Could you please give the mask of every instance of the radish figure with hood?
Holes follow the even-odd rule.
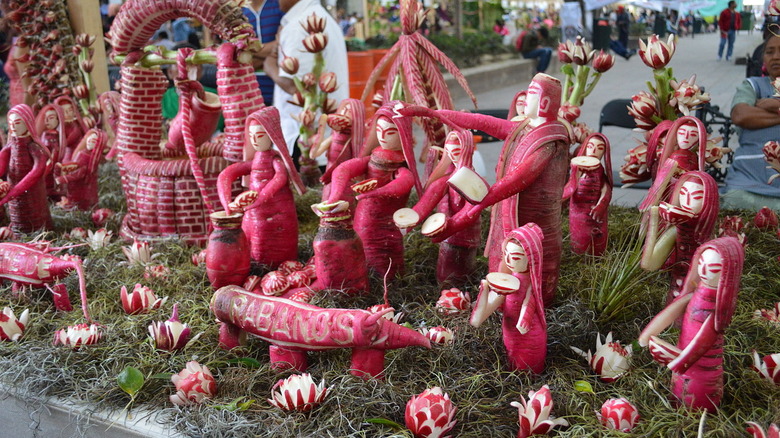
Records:
[[[543,297],[542,298],[543,232],[536,223],[529,223],[510,232],[503,243],[503,257],[498,272],[491,273],[481,283],[480,292],[470,320],[471,325],[478,327],[496,310],[503,306],[502,332],[511,370],[530,370],[537,374],[543,372],[547,349],[547,336]]]
[[[55,164],[54,174],[58,174],[56,180],[59,185],[67,184],[66,193],[67,199],[80,210],[89,211],[98,204],[98,167],[108,139],[106,132],[96,128],[92,128],[86,133],[73,153],[73,161],[69,163]]]
[[[338,165],[346,161],[359,156],[363,148],[365,133],[365,106],[359,99],[344,99],[340,104],[336,113],[327,116],[327,124],[332,130],[332,135],[311,149],[310,154],[311,158],[316,158],[320,155],[327,152],[327,165],[323,179],[327,180]],[[323,188],[323,199],[328,199],[330,191],[330,186],[326,184]]]
[[[249,190],[257,193],[257,198],[252,204],[244,208],[245,213],[241,227],[250,243],[251,260],[256,264],[275,268],[284,261],[298,259],[298,222],[293,194],[290,188],[290,182],[299,194],[304,194],[305,188],[288,152],[281,130],[279,111],[274,107],[265,107],[256,111],[246,118],[245,133],[244,161],[230,165],[220,173],[217,181],[219,197],[223,207],[228,214],[233,213],[231,206],[231,189],[233,181],[243,176],[247,176]]]
[[[606,248],[608,237],[608,208],[612,195],[612,173],[609,141],[603,134],[595,133],[586,138],[571,161],[571,171],[569,181],[564,188],[563,199],[570,199],[569,208],[569,215],[572,250],[576,253],[581,254],[586,253],[597,256],[602,255]]]
[[[376,273],[393,278],[396,273],[402,273],[404,265],[402,234],[393,221],[393,213],[406,205],[413,186],[422,194],[422,189],[416,170],[414,158],[411,118],[399,117],[392,109],[401,102],[391,101],[376,111],[370,132],[374,134],[368,137],[361,156],[344,162],[334,169],[331,180],[323,180],[331,183],[331,191],[326,203],[333,204],[340,200],[349,202],[348,189],[358,193],[353,226],[363,243],[368,267]],[[350,182],[356,178],[361,178],[359,182],[350,186]]]
[[[48,150],[36,142],[38,137],[35,128],[32,109],[25,103],[13,107],[8,113],[9,136],[7,145],[0,152],[0,176],[7,176],[7,183],[0,185],[0,206],[8,203],[11,226],[15,233],[28,233],[42,229],[52,229],[53,225],[48,205],[45,183],[45,174],[49,170],[47,162],[51,157]]]
[[[723,335],[730,323],[735,310],[744,260],[744,249],[738,238],[724,237],[708,241],[697,249],[680,295],[652,320],[639,336],[640,345],[649,347],[649,351],[655,360],[673,370],[672,383],[672,392],[680,402],[690,409],[705,409],[710,412],[715,412],[720,403],[723,392]],[[681,316],[683,317],[679,340],[676,347],[656,336]]]

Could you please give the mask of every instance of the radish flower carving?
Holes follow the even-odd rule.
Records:
[[[746,431],[752,434],[754,438],[780,438],[780,428],[775,424],[771,424],[767,432],[763,428],[763,427],[754,422],[747,422],[748,426],[746,429]]]
[[[528,400],[521,399],[521,402],[513,402],[510,404],[518,409],[520,428],[517,435],[518,438],[526,438],[532,435],[541,434],[546,434],[556,426],[568,426],[568,422],[564,419],[554,419],[549,416],[553,406],[553,402],[548,385],[545,385],[537,391],[529,391]]]
[[[666,42],[661,41],[658,35],[653,35],[648,39],[647,43],[640,39],[639,44],[640,49],[638,53],[643,62],[649,67],[655,70],[664,68],[669,62],[674,54],[676,47],[676,35],[670,34]]]
[[[311,410],[323,401],[327,393],[324,380],[317,384],[313,381],[312,376],[308,373],[304,373],[299,375],[292,375],[288,378],[279,380],[274,386],[271,393],[272,398],[267,400],[269,403],[285,411],[293,411],[306,412]]]
[[[780,353],[765,356],[761,358],[757,351],[753,350],[753,355],[754,363],[752,367],[755,371],[759,373],[762,377],[780,387]]]
[[[152,255],[149,243],[144,241],[139,241],[136,239],[131,246],[122,248],[123,252],[131,264],[145,264],[151,262]]]
[[[618,430],[622,432],[630,432],[636,425],[640,418],[637,408],[625,398],[608,399],[602,406],[601,411],[596,413],[603,426],[605,426],[607,429]]]
[[[23,335],[24,331],[28,324],[29,320],[29,310],[25,309],[17,320],[16,316],[10,307],[5,307],[0,314],[0,341],[18,341]]]
[[[471,303],[468,295],[457,288],[453,288],[449,289],[441,290],[441,294],[436,304],[436,307],[439,312],[443,314],[450,315],[464,312],[469,310],[471,306]]]
[[[167,297],[162,298],[158,298],[150,288],[137,283],[134,287],[132,291],[128,293],[127,288],[122,285],[120,296],[123,308],[125,312],[132,315],[134,314],[145,313],[153,309],[157,309],[167,301]]]
[[[456,424],[455,415],[457,409],[451,401],[448,395],[439,387],[434,387],[425,390],[417,396],[413,396],[407,403],[405,413],[405,421],[406,425],[416,438],[446,438],[448,433],[453,429]]]
[[[148,330],[154,345],[158,350],[171,351],[182,349],[189,342],[191,331],[187,324],[181,323],[178,318],[178,304],[174,304],[172,316],[169,320],[162,322],[154,322],[148,326]]]
[[[169,397],[170,401],[175,404],[181,406],[200,403],[205,399],[210,398],[216,395],[217,389],[216,382],[208,367],[200,364],[196,361],[189,361],[183,370],[171,377],[171,381],[175,385],[177,392]]]
[[[53,344],[73,347],[74,350],[78,350],[82,346],[96,344],[102,337],[102,333],[98,325],[94,324],[77,324],[64,329],[55,331]]]
[[[602,345],[601,339],[601,335],[597,333],[596,345],[596,349],[593,355],[589,349],[586,354],[581,350],[575,347],[570,347],[573,351],[588,361],[593,371],[599,375],[600,379],[606,382],[613,382],[630,369],[629,360],[632,353],[632,346],[628,345],[624,347],[617,341],[612,341],[612,332],[608,332],[605,341]]]

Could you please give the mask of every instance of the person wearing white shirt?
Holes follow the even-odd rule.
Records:
[[[314,63],[314,54],[306,51],[303,46],[303,41],[308,35],[300,23],[313,13],[326,19],[325,33],[328,38],[327,46],[322,52],[325,63],[325,70],[334,72],[337,78],[338,88],[329,96],[338,102],[349,97],[349,78],[346,46],[342,32],[336,21],[321,5],[319,0],[280,0],[280,9],[285,12],[277,40],[278,50],[275,56],[270,56],[265,60],[264,70],[275,82],[273,105],[280,111],[282,130],[289,149],[292,154],[294,144],[299,135],[300,123],[291,116],[301,113],[302,108],[288,102],[296,91],[293,76],[283,71],[279,65],[284,55],[298,58],[300,67],[294,76],[300,78],[312,71]]]

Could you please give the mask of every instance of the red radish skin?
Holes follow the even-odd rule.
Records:
[[[53,163],[61,163],[66,141],[64,125],[64,116],[60,106],[55,104],[48,104],[41,109],[36,118],[36,130],[40,136],[39,144],[47,149],[51,153]],[[49,197],[57,199],[64,194],[62,190],[56,186],[53,173],[47,173],[46,178],[46,189]],[[53,111],[57,121],[57,126],[53,129],[47,129],[46,120]]]
[[[291,365],[299,371],[305,371],[306,363],[305,352],[341,348],[353,348],[350,370],[353,375],[380,377],[384,366],[384,350],[416,346],[430,348],[430,341],[417,331],[401,326],[384,318],[384,313],[371,313],[365,310],[351,309],[322,308],[282,298],[258,295],[236,286],[227,286],[216,291],[211,301],[210,308],[222,325],[220,332],[220,344],[224,346],[240,345],[240,331],[246,331],[272,344],[272,364],[286,368]]]
[[[579,170],[572,164],[568,184],[564,187],[563,200],[570,199],[569,208],[569,219],[572,251],[579,254],[602,255],[606,248],[608,240],[608,208],[612,195],[611,150],[608,139],[603,134],[593,134],[582,141],[582,145],[577,152],[577,156],[585,156],[587,142],[594,137],[603,140],[605,147],[603,153],[604,165],[599,164],[598,169],[586,170]]]
[[[27,127],[29,135],[22,137],[9,134],[8,143],[0,152],[0,176],[7,176],[7,180],[13,186],[10,190],[0,201],[0,206],[7,203],[9,207],[10,227],[17,233],[29,233],[37,230],[54,228],[49,210],[44,177],[47,170],[47,161],[50,157],[48,151],[33,140],[36,136],[32,111],[29,106],[23,104],[13,107],[9,112],[9,117],[13,113],[18,115]]]
[[[234,284],[243,284],[250,272],[249,244],[241,227],[243,215],[239,213],[228,215],[223,211],[212,213],[211,219],[214,230],[210,233],[208,247],[206,253],[206,271],[208,279],[215,290],[224,286]]]
[[[345,161],[359,156],[362,149],[365,135],[365,106],[359,99],[345,99],[340,104],[336,114],[343,114],[350,119],[348,126],[341,127],[341,129],[333,128],[332,139],[327,154],[327,165],[322,180],[326,181],[330,180],[330,175],[336,167]],[[323,200],[328,199],[330,191],[330,185],[326,183],[323,187]],[[352,207],[354,208],[355,203],[350,201]]]
[[[54,100],[56,104],[63,108],[63,112],[66,118],[59,120],[63,125],[65,133],[65,144],[60,144],[61,152],[60,158],[62,162],[71,162],[73,159],[73,153],[87,130],[86,126],[80,116],[78,107],[73,99],[68,96],[61,96]],[[70,109],[67,113],[64,107],[70,105]],[[70,113],[70,120],[66,119]]]
[[[74,162],[79,167],[73,172],[62,174],[57,178],[57,182],[61,185],[66,184],[66,193],[68,200],[81,210],[88,211],[92,210],[98,203],[98,166],[102,157],[104,149],[107,143],[107,135],[102,130],[92,129],[86,133],[76,150],[74,157]],[[94,132],[97,138],[93,151],[86,150],[86,140]]]
[[[529,305],[533,314],[529,316],[533,320],[543,322],[534,324],[527,333],[521,334],[516,327],[525,296],[521,291],[527,291],[531,286],[530,276],[518,273],[511,274],[521,280],[520,290],[507,296],[503,306],[502,329],[503,340],[509,361],[510,369],[515,370],[530,370],[538,375],[544,370],[547,351],[547,335],[545,319],[542,302],[535,302]],[[530,300],[537,300],[533,296]]]

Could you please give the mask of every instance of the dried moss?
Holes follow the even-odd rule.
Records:
[[[549,342],[547,368],[540,376],[507,371],[499,318],[493,315],[479,330],[468,326],[467,315],[443,317],[432,307],[440,293],[434,277],[437,248],[415,230],[406,236],[406,276],[389,283],[388,298],[413,327],[444,325],[457,331],[455,345],[389,351],[386,356],[385,380],[362,380],[347,374],[350,351],[340,350],[310,354],[310,372],[318,379],[325,379],[330,389],[324,404],[308,414],[286,414],[265,402],[275,381],[288,375],[268,369],[268,344],[253,339],[243,353],[264,365],[256,369],[228,361],[238,354],[217,349],[217,328],[207,306],[212,293],[202,267],[191,266],[190,258],[198,249],[171,242],[155,245],[156,260],[172,269],[169,279],[143,280],[143,268],[126,264],[120,240],[97,252],[84,247],[67,250],[85,258],[91,314],[104,325],[105,337],[100,345],[75,351],[51,346],[52,331],[80,321],[80,312],[55,313],[48,291],[32,291],[23,298],[12,298],[9,283],[0,289],[0,307],[30,308],[32,322],[22,342],[0,344],[0,381],[30,402],[31,416],[48,397],[70,397],[119,412],[130,399],[117,387],[115,377],[126,366],[135,366],[146,376],[178,372],[188,360],[196,359],[210,367],[218,380],[219,396],[202,406],[182,408],[172,406],[167,399],[173,387],[165,378],[148,379],[134,404],[152,410],[152,418],[190,436],[335,437],[411,437],[408,431],[374,423],[370,419],[386,419],[403,425],[405,401],[430,386],[440,385],[458,407],[456,435],[460,437],[515,437],[518,413],[509,404],[546,383],[551,387],[555,402],[554,415],[566,418],[572,426],[556,433],[560,436],[577,437],[624,436],[601,428],[594,413],[608,397],[626,397],[636,404],[643,419],[634,433],[638,436],[696,436],[702,414],[670,406],[670,371],[657,365],[644,350],[635,353],[632,371],[613,384],[601,383],[568,346],[594,349],[596,333],[613,331],[616,338],[629,343],[661,307],[669,278],[661,272],[643,280],[644,289],[632,300],[635,304],[629,317],[605,322],[588,304],[583,291],[611,263],[620,263],[620,253],[599,259],[571,254],[566,240],[557,303],[547,311]],[[744,422],[749,419],[763,424],[780,421],[780,389],[760,379],[750,368],[752,348],[763,354],[780,352],[780,333],[777,328],[752,318],[752,312],[780,300],[780,272],[777,259],[780,249],[775,234],[749,230],[746,262],[737,311],[725,338],[726,389],[720,411],[706,417],[705,437],[744,436]],[[146,326],[152,321],[168,319],[173,302],[179,302],[181,319],[203,335],[180,353],[159,354],[147,342]],[[147,284],[161,296],[170,296],[164,308],[145,315],[125,316],[119,301],[119,288],[137,283]],[[320,306],[365,307],[382,302],[382,279],[374,276],[370,295],[352,298],[333,292],[323,293],[314,301]],[[317,221],[308,206],[318,200],[319,193],[314,189],[297,202],[301,226],[301,260],[309,258]],[[124,209],[115,165],[102,166],[101,204],[120,212]],[[45,235],[57,245],[73,243],[61,237],[74,226],[91,227],[89,214],[54,211],[56,230]],[[614,208],[610,212],[611,239],[619,240],[640,218],[634,210]],[[229,411],[222,407],[241,397],[256,400],[246,411]],[[486,261],[482,257],[467,289],[474,297],[478,281],[486,271]],[[78,307],[77,280],[73,274],[65,280],[74,304]],[[573,386],[578,379],[591,383],[594,393],[576,392]],[[107,224],[116,234],[119,219]]]

